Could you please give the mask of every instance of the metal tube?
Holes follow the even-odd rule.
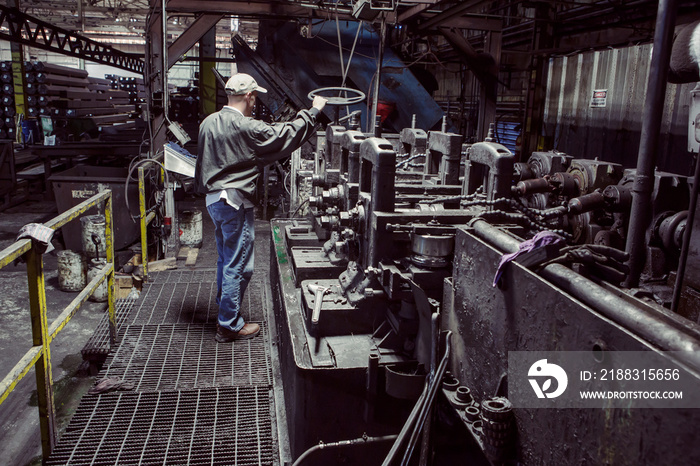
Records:
[[[365,422],[370,422],[374,417],[375,404],[378,391],[378,383],[379,363],[380,357],[378,351],[371,351],[369,355],[366,382]]]
[[[401,465],[407,466],[409,462],[418,439],[418,435],[422,431],[426,421],[431,413],[435,396],[440,385],[445,372],[450,354],[450,346],[451,330],[446,333],[446,347],[445,352],[435,375],[435,377],[431,382],[425,402],[422,404],[421,409],[402,460]]]
[[[436,312],[431,315],[431,349],[430,372],[430,381],[434,379],[437,368],[438,348],[440,331],[439,326],[439,321],[440,313]],[[419,466],[427,466],[430,447],[431,422],[428,422],[422,434]],[[431,408],[428,413],[428,417],[432,417],[433,410]]]
[[[363,437],[355,439],[315,445],[307,450],[294,462],[292,466],[299,466],[314,453],[319,450],[336,448],[350,446],[356,446],[374,443],[389,441],[396,439],[397,435],[390,435],[378,437]]]
[[[677,0],[659,0],[647,94],[644,109],[644,119],[642,127],[636,174],[633,189],[633,201],[630,216],[630,223],[627,238],[626,250],[630,255],[629,265],[630,271],[625,286],[632,288],[638,286],[646,255],[646,233],[651,219],[650,214],[651,195],[653,190],[658,141],[662,118],[665,93],[677,7]]]
[[[409,431],[413,426],[427,397],[429,386],[425,385],[422,393],[413,408],[395,441],[390,451],[381,466],[390,466]]]
[[[423,410],[426,404],[430,404],[431,396],[431,392],[438,386],[446,369],[449,356],[449,344],[451,332],[448,332],[446,339],[446,351],[436,373],[436,376],[430,384],[426,384],[422,393],[408,417],[402,428],[391,449],[384,460],[381,466],[390,466],[394,460],[400,448],[409,432],[420,418],[423,414]],[[415,430],[410,434],[413,437]],[[434,396],[434,391],[432,394]]]
[[[696,164],[688,215],[684,232],[682,246],[673,293],[671,308],[671,312],[677,312],[682,288],[682,284],[684,277],[687,259],[689,251],[690,241],[694,223],[697,206],[697,200],[699,192],[700,176],[700,155],[696,159]]]
[[[375,125],[377,114],[377,110],[381,78],[381,71],[383,60],[386,35],[386,18],[384,15],[381,22],[380,35],[376,76],[374,84],[372,108],[370,118],[368,118],[368,127],[367,132],[374,132],[371,125]]]
[[[685,325],[681,317],[670,313],[664,314],[662,310],[655,312],[651,309],[637,306],[566,267],[559,264],[553,264],[546,267],[540,272],[541,276],[597,312],[630,330],[660,350],[678,352],[677,357],[697,370],[700,370],[700,338],[689,331],[684,331]],[[519,241],[483,220],[479,219],[473,223],[475,235],[484,241],[506,252],[514,252],[518,250]]]

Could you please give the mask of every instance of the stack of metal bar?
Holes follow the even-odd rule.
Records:
[[[127,92],[112,89],[108,79],[89,77],[87,71],[41,62],[25,62],[27,117],[37,117],[43,115],[60,118],[89,118],[97,126],[120,124],[130,121],[135,108],[131,103]]]
[[[15,123],[14,82],[11,62],[0,62],[0,83],[2,87],[0,106],[0,139],[14,139],[16,134]]]
[[[137,77],[128,77],[116,75],[105,75],[105,77],[110,83],[111,88],[114,89],[124,91],[128,93],[129,101],[132,104],[137,104],[144,103],[146,98],[143,78]]]

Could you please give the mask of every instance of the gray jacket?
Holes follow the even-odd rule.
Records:
[[[269,124],[245,116],[233,109],[225,107],[223,109],[206,117],[200,125],[198,140],[198,154],[195,170],[195,191],[204,194],[228,188],[237,188],[247,199],[253,199],[257,180],[264,167],[288,156],[304,142],[313,132],[318,110],[314,108],[299,111],[295,119],[289,122]]]

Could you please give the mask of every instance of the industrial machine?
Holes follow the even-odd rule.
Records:
[[[295,204],[308,203],[310,214],[305,218],[278,219],[271,222],[273,246],[273,289],[283,365],[287,415],[294,458],[323,441],[321,451],[302,464],[420,464],[477,464],[698,464],[700,452],[678,447],[693,442],[700,415],[695,409],[645,409],[632,399],[624,410],[616,407],[551,409],[520,407],[510,402],[515,393],[508,362],[510,353],[551,351],[577,352],[583,360],[603,365],[609,356],[621,352],[639,352],[660,357],[678,369],[689,386],[700,387],[700,326],[686,318],[691,309],[669,310],[690,200],[689,179],[675,174],[656,172],[650,209],[653,220],[647,233],[646,264],[639,287],[626,288],[628,254],[624,252],[630,218],[631,186],[635,172],[601,160],[577,159],[558,151],[536,152],[524,163],[517,163],[511,151],[491,139],[468,145],[455,133],[407,128],[396,134],[379,135],[336,124],[319,136],[313,174],[292,171],[292,183],[311,183],[311,192]]]

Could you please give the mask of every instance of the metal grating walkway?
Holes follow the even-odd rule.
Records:
[[[213,338],[216,330],[214,325],[188,325],[184,324],[166,325],[128,326],[116,352],[106,360],[106,367],[97,378],[116,377],[134,383],[136,391],[182,390],[212,387],[256,385],[270,387],[272,378],[270,362],[266,351],[265,324],[261,322],[261,335],[249,340],[236,341],[230,344],[217,344]]]
[[[202,281],[208,274],[193,274],[188,281],[184,271],[177,274],[169,271],[168,275],[179,281],[172,283],[164,282],[159,275],[154,278],[153,282],[144,287],[139,303],[134,309],[130,323],[135,324],[192,323],[216,323],[218,308],[216,301],[217,286],[215,271],[211,281]],[[241,311],[246,321],[259,321],[264,319],[263,307],[264,289],[269,289],[269,278],[263,273],[255,273],[245,293]]]
[[[181,283],[199,282],[216,283],[216,271],[215,267],[210,269],[180,270],[170,270],[153,273],[149,278],[149,284],[167,284],[171,285]]]
[[[84,360],[103,362],[109,352],[110,348],[109,316],[105,313],[93,334],[88,340],[86,344],[81,351]],[[128,317],[135,305],[136,300],[128,298],[115,301],[115,315],[118,335],[123,329],[123,327]]]
[[[139,393],[112,393],[83,399],[68,428],[46,464],[51,465],[188,465],[273,465],[273,431],[271,421],[271,395],[269,389],[257,387],[235,387],[199,390]]]
[[[118,300],[115,305],[115,310],[118,333],[121,337],[125,324],[206,323],[215,324],[218,308],[216,301],[216,272],[192,270],[158,272],[154,273],[150,282],[144,286],[141,296],[137,300],[129,299]],[[253,277],[244,295],[242,313],[246,321],[258,322],[265,320],[264,304],[269,288],[269,277],[261,273],[257,273]],[[82,350],[84,360],[103,361],[110,350],[108,318],[105,314],[93,335]]]
[[[168,270],[151,274],[139,298],[117,301],[118,346],[110,349],[106,316],[82,352],[85,359],[102,357],[105,363],[97,378],[114,377],[133,384],[133,389],[85,396],[46,464],[52,465],[280,465],[273,391],[268,316],[272,316],[269,277],[262,271],[256,272],[245,294],[242,313],[246,321],[260,323],[262,330],[255,338],[221,344],[215,342],[217,308],[216,301],[216,270],[211,268]],[[256,262],[269,263],[269,223],[256,221],[256,235],[261,232],[256,244]]]

